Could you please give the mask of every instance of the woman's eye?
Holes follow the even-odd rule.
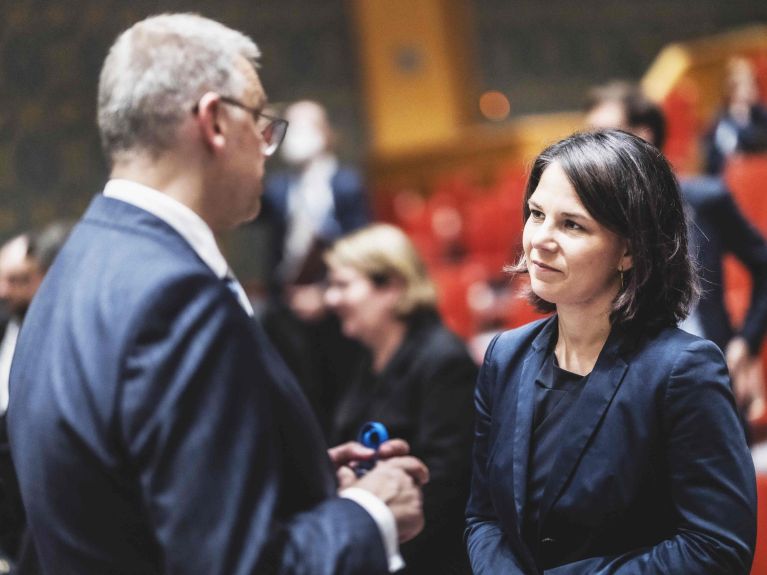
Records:
[[[583,227],[581,226],[577,223],[571,220],[567,220],[564,222],[564,226],[566,229],[575,230],[583,230]]]
[[[544,217],[544,213],[539,210],[531,209],[530,212],[530,217],[533,219],[538,220],[542,220]]]

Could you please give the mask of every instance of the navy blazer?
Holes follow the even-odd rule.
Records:
[[[241,308],[233,294],[173,229],[156,217],[123,201],[97,196],[69,238],[46,277],[25,319],[11,373],[10,439],[29,522],[45,572],[60,575],[144,575],[161,574],[250,575],[257,573],[323,574],[386,573],[388,569],[380,532],[369,514],[356,503],[336,496],[336,481],[319,428],[306,401],[257,325]]]
[[[571,412],[541,502],[538,556],[524,544],[520,532],[525,510],[535,379],[548,352],[557,321],[555,316],[497,336],[490,345],[479,376],[475,399],[477,418],[471,494],[467,510],[467,543],[474,574],[524,573],[571,574],[747,574],[752,561],[756,529],[756,497],[754,469],[738,421],[722,354],[713,344],[672,327],[628,351],[620,334],[613,330]]]
[[[752,353],[758,355],[767,325],[767,242],[742,213],[721,178],[709,177],[696,177],[679,181],[683,197],[691,209],[690,242],[692,251],[698,263],[702,292],[697,308],[697,314],[705,337],[724,349],[735,333],[724,303],[724,284],[723,261],[726,254],[731,253],[748,269],[752,280],[751,302],[743,324],[739,332],[746,340]]]

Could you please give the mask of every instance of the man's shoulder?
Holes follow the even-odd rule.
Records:
[[[359,193],[363,188],[363,179],[361,173],[356,169],[350,166],[339,165],[333,176],[331,184],[335,193],[340,193],[346,192],[355,193]]]
[[[680,188],[683,198],[692,206],[697,209],[705,208],[717,205],[726,200],[729,195],[729,191],[725,183],[722,178],[714,176],[696,176],[694,177],[684,178],[680,180]]]

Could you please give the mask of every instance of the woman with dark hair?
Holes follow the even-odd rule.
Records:
[[[748,574],[752,560],[757,523],[754,469],[738,422],[723,356],[714,344],[676,329],[696,294],[695,272],[688,257],[685,218],[677,184],[667,162],[656,148],[632,135],[615,130],[576,134],[545,149],[534,163],[524,198],[523,257],[511,271],[530,274],[531,298],[540,310],[556,312],[553,316],[497,336],[488,348],[474,395],[477,414],[471,495],[467,509],[467,545],[474,573],[619,574]]]

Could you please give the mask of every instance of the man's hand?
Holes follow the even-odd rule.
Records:
[[[297,317],[306,322],[315,322],[322,318],[326,313],[326,309],[324,303],[324,287],[320,284],[310,284],[306,285],[293,285],[286,288],[286,299],[289,307]]]
[[[745,338],[737,336],[728,343],[725,353],[726,360],[732,383],[732,387],[739,410],[744,411],[749,419],[759,418],[765,410],[764,389],[761,360],[759,356],[752,356]]]
[[[328,454],[335,467],[340,490],[351,486],[357,479],[354,469],[356,462],[369,460],[376,455],[376,451],[366,447],[354,440],[329,449]],[[408,455],[410,451],[409,444],[401,439],[391,439],[380,445],[377,454],[379,460],[383,460]]]
[[[428,468],[419,460],[411,456],[405,456],[379,461],[377,465],[362,478],[348,486],[354,486],[371,492],[384,502],[389,508],[394,516],[397,527],[400,542],[404,542],[413,538],[423,529],[424,521],[422,506],[422,495],[420,486],[428,482]]]

